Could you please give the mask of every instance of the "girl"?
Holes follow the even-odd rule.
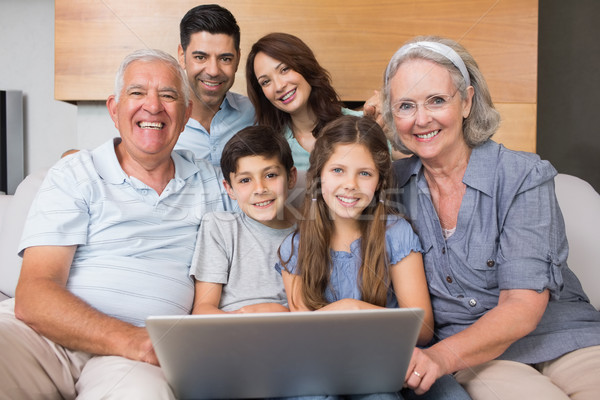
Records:
[[[309,154],[313,148],[317,137],[325,124],[344,114],[363,116],[361,112],[354,111],[344,108],[336,92],[332,86],[329,73],[319,64],[310,48],[300,39],[292,35],[283,33],[271,33],[258,40],[252,47],[247,59],[246,70],[247,93],[256,111],[255,122],[260,125],[272,126],[279,133],[285,136],[291,147],[295,166],[299,170],[307,170],[309,162]]]
[[[291,311],[370,309],[386,307],[417,307],[426,310],[417,344],[424,346],[432,339],[433,317],[422,260],[420,241],[407,221],[391,213],[387,206],[391,172],[391,163],[385,136],[380,127],[371,119],[343,115],[324,128],[310,157],[310,167],[307,173],[307,190],[304,207],[304,215],[296,231],[285,239],[280,248],[280,261],[275,268],[281,272]],[[449,376],[423,398],[459,399],[468,397],[458,384]],[[400,394],[388,394],[396,398]],[[406,393],[410,398],[415,393]]]

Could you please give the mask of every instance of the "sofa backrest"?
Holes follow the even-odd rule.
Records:
[[[565,221],[569,250],[568,262],[569,268],[575,272],[591,302],[596,308],[600,310],[600,263],[596,252],[598,245],[597,231],[600,226],[600,196],[588,182],[574,176],[559,173],[555,180],[557,198]]]
[[[600,225],[600,195],[586,182],[574,176],[559,173],[555,180],[556,186],[556,193],[565,221],[569,248],[568,265],[576,274],[580,280],[586,293],[595,307],[600,310],[600,263],[595,252],[598,245],[596,235],[597,229]],[[18,187],[14,196],[0,195],[0,292],[8,296],[13,297],[21,266],[21,259],[17,254],[17,250],[26,217],[30,206],[45,175],[46,171],[39,171],[28,176]],[[303,190],[305,179],[304,173],[300,173],[297,185],[291,200],[296,207],[300,206],[303,195]]]
[[[13,196],[6,196],[2,205],[6,206],[0,227],[0,292],[10,297],[14,297],[14,293],[20,272],[22,259],[17,254],[18,247],[27,215],[31,204],[41,184],[46,173],[46,169],[28,175],[23,182],[19,185]]]
[[[4,217],[6,215],[6,211],[9,207],[11,201],[12,201],[13,197],[12,195],[8,195],[0,194],[0,227],[4,226],[3,225]]]

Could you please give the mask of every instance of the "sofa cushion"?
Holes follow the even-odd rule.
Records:
[[[0,292],[8,296],[13,297],[20,272],[22,259],[17,255],[18,247],[27,215],[31,204],[40,186],[47,171],[43,170],[31,174],[18,186],[16,191],[5,212],[0,229]]]

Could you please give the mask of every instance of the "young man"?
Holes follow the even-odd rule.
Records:
[[[227,9],[214,4],[198,6],[188,11],[180,23],[180,44],[177,49],[180,65],[185,69],[191,86],[193,107],[191,116],[177,144],[175,149],[189,149],[199,158],[207,159],[215,166],[219,166],[222,150],[229,139],[242,128],[252,125],[254,121],[254,109],[247,97],[229,91],[233,84],[240,59],[240,30],[234,17]]]
[[[160,369],[144,324],[149,315],[187,315],[193,307],[194,288],[188,273],[197,233],[203,213],[231,208],[230,201],[213,166],[204,160],[195,160],[190,152],[173,152],[173,148],[191,110],[186,76],[175,59],[162,51],[145,49],[133,53],[124,59],[117,74],[115,94],[108,98],[107,107],[120,136],[91,151],[84,150],[62,159],[50,169],[31,207],[19,248],[24,256],[15,298],[0,302],[0,399],[7,398],[170,399],[174,396]]]
[[[238,133],[226,144],[221,161],[221,166],[224,177],[223,183],[231,199],[236,200],[242,212],[237,213],[216,212],[205,215],[198,236],[190,273],[196,280],[196,294],[193,313],[199,314],[229,312],[247,313],[252,312],[273,312],[288,311],[286,296],[281,278],[274,268],[278,258],[278,248],[283,239],[294,230],[295,220],[286,204],[288,192],[296,184],[296,173],[289,145],[282,135],[277,135],[270,127],[252,126],[244,129]]]

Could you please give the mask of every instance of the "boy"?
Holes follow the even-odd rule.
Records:
[[[283,136],[275,133],[269,126],[250,126],[239,131],[226,145],[222,153],[221,166],[224,177],[223,184],[232,200],[237,200],[241,213],[216,212],[205,215],[199,230],[190,275],[196,278],[193,314],[232,312],[243,313],[254,312],[275,312],[288,311],[286,296],[281,278],[274,268],[278,258],[278,248],[283,239],[294,230],[295,221],[290,210],[286,206],[287,193],[296,184],[296,173],[289,145]]]

